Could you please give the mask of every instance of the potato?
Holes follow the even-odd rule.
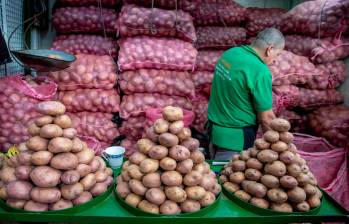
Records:
[[[248,168],[252,168],[258,170],[262,169],[263,168],[263,164],[257,159],[255,158],[249,158],[246,162],[247,169]]]
[[[99,170],[105,170],[106,168],[106,162],[101,157],[97,156],[96,156],[92,159],[97,159],[99,161],[100,165],[99,166]]]
[[[71,152],[75,153],[80,152],[84,149],[83,143],[80,139],[75,137],[72,141],[73,145],[71,149]]]
[[[296,153],[298,152],[296,151],[298,151],[296,146],[292,143],[289,143],[288,146],[288,151],[290,151]]]
[[[112,176],[108,176],[106,180],[103,182],[100,183],[106,185],[106,187],[108,187],[113,183],[114,179]]]
[[[129,187],[133,193],[138,194],[136,195],[144,196],[147,190],[148,189],[144,186],[143,186],[142,182],[141,182],[138,180],[133,179],[129,181]]]
[[[169,157],[167,157],[163,158],[160,162],[160,167],[164,170],[168,171],[175,170],[177,166],[177,162],[173,159]]]
[[[215,193],[213,194],[218,195],[221,191],[221,185],[217,183],[215,183],[214,188],[209,192]]]
[[[187,186],[195,186],[201,183],[203,176],[201,172],[193,170],[194,171],[192,171],[185,175],[183,179],[183,183]]]
[[[267,192],[267,188],[262,184],[258,183],[254,181],[248,181],[246,180],[242,182],[242,186],[245,192],[246,192],[254,196],[259,198],[263,198],[266,194]]]
[[[289,164],[291,165],[287,165],[287,170],[288,174],[289,174],[294,177],[298,177],[301,172],[301,169],[299,165],[295,164]]]
[[[90,193],[91,192],[85,191],[81,193],[79,197],[76,198],[71,202],[75,205],[79,205],[87,202],[91,200],[92,198],[92,194]]]
[[[80,180],[80,184],[81,183],[83,187],[83,191],[87,191],[91,189],[96,183],[96,181],[95,174],[90,173]]]
[[[159,166],[159,161],[157,160],[152,159],[148,158],[144,160],[140,163],[140,170],[141,172],[146,174],[147,173],[152,173],[158,170]]]
[[[178,214],[182,211],[181,210],[177,203],[174,202],[169,200],[166,200],[160,207],[160,213],[163,214],[171,215]]]
[[[183,179],[181,174],[175,171],[166,171],[161,174],[161,182],[167,186],[177,186],[181,184],[182,184]]]
[[[166,196],[164,192],[159,188],[152,188],[146,191],[145,198],[150,202],[156,205],[160,205],[166,200]]]
[[[177,161],[182,161],[190,158],[190,152],[186,147],[179,145],[175,145],[169,149],[169,156]]]
[[[307,196],[311,196],[316,195],[317,191],[317,187],[314,186],[310,184],[306,184],[303,188],[307,195]]]
[[[63,129],[63,136],[64,138],[73,139],[75,138],[77,134],[77,130],[73,128],[65,128],[67,129]]]
[[[315,195],[316,196],[312,196],[308,199],[307,200],[308,205],[309,203],[310,208],[314,208],[319,206],[321,205],[321,201],[320,198]]]
[[[275,161],[278,159],[278,153],[269,149],[263,149],[265,150],[261,150],[257,155],[257,159],[260,161],[264,163],[267,163]]]
[[[35,136],[39,135],[40,131],[40,127],[39,127],[34,123],[32,123],[28,128],[28,132],[30,136]]]
[[[242,183],[243,180],[245,180],[245,174],[243,172],[237,171],[239,172],[235,172],[231,174],[230,173],[229,180],[233,183],[238,184]]]
[[[34,122],[37,127],[41,127],[45,125],[50,124],[53,122],[53,117],[47,115],[47,116],[38,117]]]
[[[206,174],[204,174],[199,186],[203,187],[205,190],[210,191],[213,189],[216,182],[216,178],[214,176],[214,178]]]
[[[64,104],[60,103],[62,102],[56,101],[45,101],[38,103],[36,109],[37,111],[38,112],[45,115],[50,115],[55,116],[64,114],[66,109],[64,105]]]
[[[120,197],[124,198],[131,193],[131,191],[129,187],[128,183],[124,182],[120,182],[122,183],[117,184],[116,188],[116,192],[118,193]]]
[[[17,164],[14,164],[16,167],[22,165],[32,165],[31,162],[32,152],[28,150],[26,151],[21,152],[15,157],[10,158],[12,159],[16,158],[16,162],[15,163]]]
[[[168,155],[168,151],[170,151],[165,147],[161,145],[156,145],[152,147],[151,148],[148,153],[149,157],[153,159],[160,160],[164,158]]]
[[[256,158],[258,153],[261,151],[259,150],[255,147],[249,149],[250,153],[250,155],[252,158]]]
[[[121,175],[123,179],[123,181],[129,182],[127,181],[131,180],[131,178],[128,173],[127,171],[123,171],[122,170]]]
[[[67,152],[69,153],[60,153],[56,155],[52,158],[50,162],[50,166],[56,169],[63,170],[71,170],[75,169],[78,165],[78,157],[74,155],[76,154],[71,153]]]
[[[141,139],[137,141],[137,147],[140,153],[142,153],[146,155],[147,155],[152,146],[156,145],[150,140],[148,139]]]
[[[6,203],[12,207],[20,209],[23,209],[27,201],[25,200],[12,199],[8,199],[7,198]]]
[[[302,165],[301,167],[301,171],[304,173],[308,173],[310,170],[308,166],[306,165]]]
[[[78,182],[80,178],[80,175],[78,171],[74,170],[68,170],[70,171],[66,171],[61,175],[61,179],[62,183],[67,184],[65,185],[70,185],[74,184]]]
[[[264,209],[268,209],[269,207],[269,202],[266,200],[262,198],[258,198],[254,197],[252,199],[251,197],[250,203],[256,206]]]
[[[47,150],[48,146],[48,140],[39,136],[36,136],[29,138],[26,143],[27,148],[33,151],[43,151]]]
[[[84,149],[84,150],[75,154],[78,158],[79,165],[80,164],[89,164],[94,158],[94,151],[90,149]],[[100,162],[101,164],[101,161]],[[104,161],[103,162],[104,164]]]
[[[288,195],[288,199],[292,202],[299,203],[305,201],[306,197],[306,193],[305,192],[302,188],[298,187],[295,187],[295,188],[288,190],[287,195]]]
[[[286,152],[282,152],[280,155],[280,160],[286,164],[289,164],[293,162],[295,158],[295,156],[293,152],[289,151],[284,151]]]
[[[147,158],[147,156],[140,152],[136,152],[134,153],[129,157],[129,161],[134,164],[139,165],[143,160]]]
[[[157,143],[158,141],[159,136],[155,131],[153,126],[150,127],[145,129],[145,135],[148,139],[150,141],[154,144],[153,142]],[[139,152],[140,151],[145,154],[146,154],[143,150],[142,152],[139,148]]]
[[[24,165],[16,167],[15,171],[15,175],[18,180],[22,180],[26,181],[30,179],[30,172],[32,171],[33,167],[34,166],[27,166]]]
[[[288,145],[285,143],[281,141],[278,141],[272,144],[271,145],[271,149],[276,152],[280,153],[286,151],[288,149]]]
[[[285,132],[289,131],[291,126],[290,127],[290,123],[286,120],[281,118],[277,118],[273,119],[270,123],[270,126],[272,130],[279,132]]]
[[[34,168],[30,174],[30,177],[32,181],[36,186],[41,187],[55,187],[60,181],[61,173],[59,170],[52,168],[48,166],[38,166]]]
[[[70,152],[73,146],[73,141],[67,138],[61,137],[57,137],[50,140],[48,146],[48,150],[53,153]]]
[[[226,182],[228,182],[228,177],[225,175],[221,175],[220,177],[219,175],[219,180],[222,184]]]
[[[57,125],[53,124],[45,124],[40,130],[40,137],[46,138],[49,139],[62,136],[63,135],[63,131],[62,128]]]
[[[41,203],[46,203],[48,204],[57,202],[61,197],[61,192],[57,187],[47,188],[35,187],[31,190],[30,195],[31,199],[36,202]]]
[[[140,203],[139,201],[138,208],[141,210],[145,212],[156,214],[159,214],[159,207],[156,205],[151,203],[146,200],[142,200]]]
[[[298,182],[297,182],[296,178],[295,178],[291,176],[287,175],[280,178],[280,183],[283,188],[290,189],[295,187],[298,186]]]
[[[257,148],[261,150],[266,149],[268,149],[270,147],[270,143],[266,141],[262,138],[258,138],[260,139],[256,139],[254,143]]]
[[[201,206],[202,207],[206,207],[214,203],[216,199],[215,194],[214,194],[211,192],[206,192],[203,198],[199,201]]]
[[[33,201],[27,201],[24,206],[24,210],[31,211],[39,212],[43,211],[47,211],[48,209],[48,204],[44,203],[41,203]]]
[[[141,180],[144,174],[141,172],[139,166],[138,166],[134,164],[133,164],[128,167],[127,171],[129,175],[132,179]],[[96,172],[96,176],[97,178],[97,174]],[[106,175],[105,178],[107,177]]]
[[[301,212],[305,212],[310,210],[310,206],[307,202],[303,201],[305,202],[298,203],[296,206],[296,209]]]
[[[113,170],[111,168],[107,167],[108,168],[105,168],[104,172],[109,176],[113,176]]]
[[[145,187],[150,188],[159,188],[161,186],[161,182],[160,173],[156,172],[157,173],[151,173],[147,174],[142,178],[142,182]]]
[[[180,132],[176,134],[180,141],[182,141],[187,139],[191,137],[191,130],[188,128],[184,127]]]
[[[53,121],[53,123],[59,126],[64,129],[66,128],[70,128],[72,126],[72,122],[71,118],[67,115],[63,114],[63,115],[56,116]]]
[[[238,171],[244,171],[246,168],[246,162],[245,162],[241,160],[235,160],[237,161],[233,161],[231,166],[233,171],[237,172]]]
[[[16,176],[15,175],[15,169],[11,167],[3,167],[0,173],[0,179],[5,183],[9,183],[17,180]]]
[[[181,108],[177,107],[169,106],[165,106],[167,107],[163,108],[162,113],[163,118],[168,121],[175,121],[182,120],[184,115],[183,114],[183,110]]]
[[[179,141],[178,137],[177,136],[170,133],[164,133],[159,136],[159,143],[164,146],[167,147],[171,147],[177,145],[178,145]]]
[[[185,190],[187,194],[187,198],[192,200],[196,200],[196,201],[200,200],[204,197],[206,192],[204,188],[200,186],[192,186],[190,187],[186,187]]]
[[[95,174],[96,182],[99,183],[104,182],[108,177],[108,175],[103,171],[97,171]]]
[[[261,172],[255,169],[249,168],[245,170],[245,178],[249,180],[256,181],[257,181],[261,178],[262,174]]]
[[[140,201],[142,201],[142,197],[133,193],[131,193],[127,195],[125,199],[125,202],[130,205],[134,207],[137,207]]]
[[[7,191],[6,190],[6,186],[2,186],[1,188],[0,186],[0,198],[4,200],[7,200],[8,198]]]
[[[292,133],[288,132],[281,132],[280,135],[280,139],[281,141],[286,143],[287,144],[292,143],[294,139],[294,137]]]
[[[282,212],[286,212],[290,213],[293,212],[293,209],[291,205],[287,203],[279,203],[281,204],[276,203],[272,203],[270,209],[274,210],[275,211]]]
[[[267,196],[270,201],[278,203],[283,203],[287,201],[288,197],[286,193],[282,189],[278,188],[274,188],[267,191]]]
[[[203,153],[201,151],[197,150],[193,151],[192,150],[190,157],[190,158],[193,162],[195,164],[199,164],[204,162],[205,161],[205,157]]]
[[[81,179],[82,178],[85,177],[87,175],[90,173],[91,173],[91,167],[89,165],[83,164],[78,164],[77,168],[76,166],[76,170],[79,174]]]
[[[200,147],[200,143],[197,139],[193,138],[189,138],[184,140],[183,140],[180,145],[183,146],[191,151],[195,151],[196,150]]]
[[[32,184],[26,181],[16,181],[9,183],[6,187],[6,192],[8,197],[14,199],[25,200],[29,200],[30,198],[30,191],[32,190],[33,186]]]
[[[84,190],[84,185],[83,185],[80,183],[74,183],[76,184],[68,185],[62,185],[61,188],[62,197],[67,200],[71,200],[75,199],[81,195]]]
[[[51,152],[47,151],[37,151],[39,152],[34,152],[31,156],[31,163],[38,166],[45,165],[49,164],[53,156],[53,154]]]
[[[55,203],[50,205],[50,210],[60,210],[67,209],[73,207],[73,203],[70,201],[62,199],[61,199]]]
[[[93,173],[99,170],[100,166],[100,163],[98,159],[95,158],[88,164],[91,168],[91,172]],[[113,175],[113,171],[109,168],[108,169],[109,171],[105,173],[110,176],[111,175]]]
[[[264,140],[265,140],[270,143],[274,143],[278,141],[280,136],[279,137],[279,133],[277,131],[269,130],[266,132],[265,132],[263,136]]]
[[[26,142],[23,142],[19,144],[18,147],[17,147],[20,152],[28,151],[29,150],[26,145]]]
[[[306,161],[297,154],[296,155],[294,162],[295,163],[299,165],[300,166],[306,165]]]
[[[177,186],[172,186],[174,187],[165,187],[165,192],[166,196],[168,199],[177,203],[183,202],[187,199],[187,195],[186,191],[185,191],[181,188]]]
[[[107,191],[107,188],[108,186],[102,182],[103,183],[97,183],[90,189],[90,193],[94,196],[98,196],[98,195],[102,194]]]
[[[186,174],[190,172],[192,169],[194,165],[193,161],[191,159],[187,159],[185,160],[184,160],[178,163],[177,168],[176,166],[176,171],[182,174]]]
[[[248,202],[251,198],[251,196],[249,194],[242,190],[238,190],[234,192],[234,195],[244,201]]]
[[[23,158],[21,159],[25,160],[25,164],[24,162],[23,165],[27,164],[30,165],[30,151],[26,152],[24,152],[19,154],[18,156],[14,156],[10,158],[8,158],[6,157],[4,161],[5,166],[7,166],[15,168],[20,165],[19,160],[19,158]]]
[[[194,212],[195,212],[201,209],[201,206],[199,202],[192,200],[187,200],[183,202],[180,205],[181,211],[185,213]]]
[[[169,122],[161,118],[155,121],[153,125],[154,129],[157,134],[160,134],[168,132],[169,128]]]
[[[309,176],[307,174],[301,173],[300,173],[297,178],[296,178],[299,184],[299,186],[304,186],[309,183],[310,184],[311,184],[311,180]]]
[[[286,173],[286,168],[285,164],[279,161],[274,161],[271,163],[266,164],[264,170],[267,173],[265,174],[270,174],[274,176],[279,177],[284,176]]]
[[[250,157],[250,151],[246,150],[242,151],[241,151],[240,155],[240,159],[246,162]]]
[[[276,177],[275,176],[266,174],[261,177],[261,183],[265,185],[266,187],[271,188],[278,188],[279,186],[279,179]]]
[[[236,192],[236,191],[240,190],[240,188],[238,184],[233,183],[229,182],[225,182],[223,185],[225,189],[232,193]]]

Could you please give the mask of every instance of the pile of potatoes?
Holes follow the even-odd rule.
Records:
[[[254,147],[235,155],[230,162],[226,164],[220,175],[220,180],[226,190],[243,200],[261,208],[284,212],[306,212],[313,208],[320,206],[322,194],[317,185],[317,181],[306,164],[306,162],[297,152],[296,146],[292,143],[294,138],[292,133],[288,132],[290,129],[290,123],[286,120],[280,118],[276,118],[270,122],[271,130],[264,133],[263,137],[255,141]]]
[[[57,101],[40,102],[37,107],[37,111],[43,115],[35,120],[35,122],[27,129],[31,136],[27,141],[18,145],[19,153],[15,156],[10,158],[6,158],[0,171],[0,197],[9,205],[17,208],[32,211],[41,211],[66,209],[84,203],[101,194],[107,191],[108,186],[112,184],[113,180],[113,171],[106,167],[104,160],[100,157],[94,155],[94,151],[88,148],[87,144],[76,137],[76,130],[71,127],[71,121],[70,117],[64,114],[66,109],[64,105]]]
[[[156,120],[152,126],[146,129],[144,138],[138,140],[137,145],[138,151],[133,154],[123,165],[121,173],[117,178],[117,183],[116,190],[119,196],[123,198],[127,204],[149,213],[160,214],[174,214],[194,212],[210,205],[215,202],[216,196],[220,193],[221,187],[218,183],[215,173],[210,170],[209,164],[205,162],[205,158],[202,152],[198,151],[199,145],[199,141],[191,137],[191,130],[183,126],[183,112],[181,108],[169,106],[163,109],[162,114],[163,118]]]

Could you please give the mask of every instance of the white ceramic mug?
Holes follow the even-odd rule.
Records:
[[[115,169],[121,167],[121,166],[123,162],[123,157],[125,152],[125,148],[120,146],[113,146],[105,149],[101,154],[108,162],[111,168]]]

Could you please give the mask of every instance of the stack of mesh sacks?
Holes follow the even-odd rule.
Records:
[[[152,1],[147,1],[127,0],[123,6],[119,18],[119,26],[121,39],[119,41],[120,48],[118,61],[118,65],[120,72],[119,84],[123,95],[120,107],[120,115],[123,120],[120,130],[120,133],[128,137],[122,143],[127,149],[126,156],[133,154],[135,141],[141,137],[144,129],[145,115],[145,111],[150,108],[160,108],[171,105],[180,107],[187,110],[191,110],[192,106],[190,100],[195,97],[194,84],[189,74],[194,68],[197,52],[193,45],[196,40],[196,34],[192,16],[186,11],[196,7],[196,3],[184,0],[180,1],[154,1],[154,7],[152,8]]]
[[[342,60],[349,55],[349,37],[341,35],[349,28],[346,24],[342,22],[348,14],[349,10],[349,2],[336,0],[330,2],[319,0],[314,1],[308,1],[298,5],[283,15],[279,25],[286,38],[286,43],[285,50],[271,67],[273,77],[275,112],[292,115],[294,118],[296,111],[312,111],[324,107],[338,104],[343,102],[343,95],[335,89],[345,80],[346,73],[345,64]],[[295,111],[291,112],[283,112],[284,109]],[[321,27],[317,26],[321,21]],[[319,134],[324,137],[327,135]],[[288,119],[289,117],[283,116]]]
[[[111,145],[114,140],[119,134],[116,125],[112,122],[113,114],[119,112],[120,97],[115,87],[117,80],[117,67],[114,61],[117,57],[117,43],[115,39],[117,32],[117,20],[118,14],[114,9],[117,3],[117,0],[87,1],[61,0],[57,2],[58,6],[53,15],[53,24],[58,34],[52,45],[52,49],[63,50],[76,56],[76,61],[72,63],[70,67],[64,70],[56,72],[52,72],[48,75],[58,84],[58,89],[57,100],[59,100],[65,105],[73,120],[73,125],[78,131],[79,135],[92,137],[101,142],[102,148]]]

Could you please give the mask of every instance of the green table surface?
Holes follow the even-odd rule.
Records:
[[[87,223],[106,223],[129,224],[144,224],[177,223],[175,224],[184,223],[193,224],[198,223],[202,224],[211,223],[224,223],[228,222],[241,223],[279,223],[310,222],[314,223],[327,222],[349,222],[349,213],[342,208],[331,198],[325,193],[322,203],[322,207],[317,215],[292,215],[270,216],[261,216],[246,210],[231,201],[223,195],[221,199],[218,203],[218,206],[203,216],[197,217],[151,217],[135,216],[123,208],[117,201],[114,194],[110,194],[104,201],[97,205],[81,212],[73,214],[48,214],[42,213],[38,214],[28,213],[10,213],[0,208],[0,221],[35,222],[64,222]],[[212,170],[219,171],[222,167],[216,166]]]

